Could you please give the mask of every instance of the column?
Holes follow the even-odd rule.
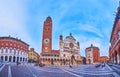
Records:
[[[15,62],[17,62],[17,56],[15,56]]]
[[[13,56],[11,56],[11,62],[13,62]]]
[[[9,56],[7,56],[7,62],[9,62]]]
[[[20,55],[19,58],[18,62],[20,62]]]

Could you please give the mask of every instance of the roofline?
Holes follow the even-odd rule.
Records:
[[[18,41],[23,43],[28,46],[30,46],[28,44],[21,40],[13,37],[7,36],[9,37],[6,36],[2,36],[4,37],[0,37],[0,39],[10,39]]]
[[[95,46],[91,47],[92,46],[88,47],[85,49],[94,48],[98,48],[98,49],[100,48]]]

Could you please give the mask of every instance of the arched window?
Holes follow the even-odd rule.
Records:
[[[8,56],[5,56],[5,61],[9,60],[8,59]]]
[[[1,62],[3,62],[3,58],[5,57],[1,56]]]
[[[12,48],[10,48],[10,53],[12,53]]]
[[[8,48],[6,48],[5,51],[5,53],[8,53]]]
[[[16,58],[14,55],[13,60],[14,63],[16,59]]]
[[[17,63],[19,61],[19,57],[17,57]]]
[[[22,57],[20,57],[20,63],[22,61]]]
[[[21,54],[22,56],[22,52],[21,50]]]
[[[9,56],[9,62],[13,61],[12,60],[11,61],[12,57],[13,56]]]
[[[19,49],[17,53],[18,53],[19,56]]]
[[[24,59],[23,57],[23,63],[24,61],[25,57]]]
[[[3,47],[1,50],[1,53],[4,53]]]
[[[16,49],[14,49],[14,54],[16,54]]]

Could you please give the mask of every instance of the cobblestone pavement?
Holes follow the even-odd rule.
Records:
[[[86,65],[72,66],[72,68],[71,68],[68,66],[48,66],[40,67],[29,64],[24,64],[24,65],[22,64],[17,66],[16,64],[6,64],[5,66],[5,64],[1,66],[0,69],[1,69],[0,72],[0,77],[120,77],[120,76],[116,75],[115,76],[116,72],[114,70],[110,70],[110,67],[106,64],[105,63],[104,68],[101,64],[99,67],[96,67],[96,65]]]

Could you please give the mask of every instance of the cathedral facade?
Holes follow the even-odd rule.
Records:
[[[81,64],[82,59],[81,61],[80,50],[80,46],[79,42],[75,41],[77,40],[72,36],[72,34],[71,32],[69,36],[65,36],[67,37],[63,40],[63,36],[61,34],[60,39],[60,57],[65,59],[64,63],[62,64],[67,64],[68,65],[69,64],[74,65]]]
[[[63,38],[61,34],[60,36],[60,40],[59,38],[60,43],[59,41],[60,49],[58,50],[52,50],[52,21],[51,17],[47,17],[45,21],[44,20],[43,30],[42,45],[41,59],[41,63],[51,65],[71,65],[69,64],[74,65],[81,64],[82,62],[80,54],[80,47],[79,42],[76,42],[76,39],[72,36],[71,32],[69,36],[67,36],[63,41]]]

